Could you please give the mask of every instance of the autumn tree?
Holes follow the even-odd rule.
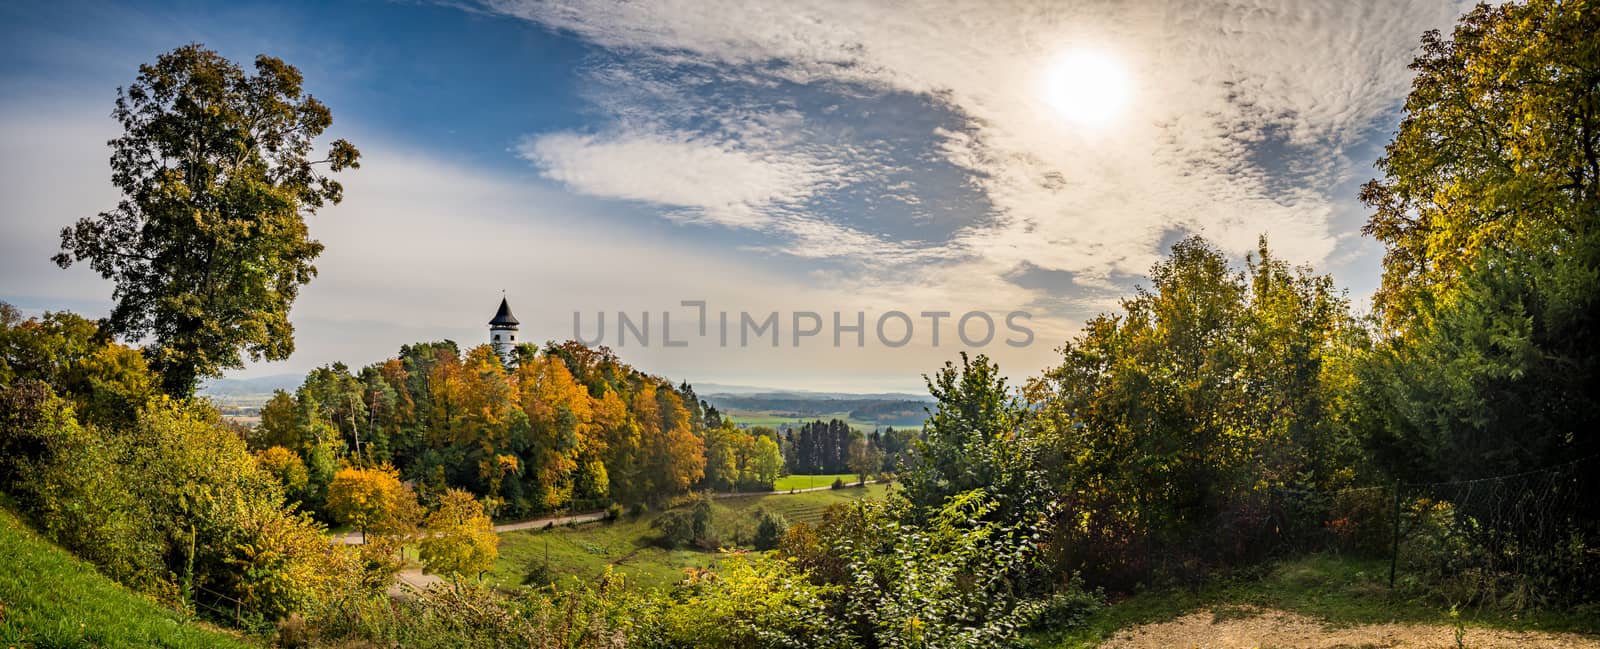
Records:
[[[635,419],[640,427],[640,479],[644,492],[654,498],[683,492],[702,478],[705,470],[704,442],[692,432],[690,415],[684,407],[681,399],[669,384],[659,385],[647,381],[635,394],[633,402]]]
[[[84,422],[106,427],[124,427],[135,418],[137,411],[158,391],[144,359],[135,349],[113,343],[99,323],[69,312],[48,312],[37,318],[23,320],[17,310],[8,303],[0,302],[0,385],[19,380],[37,380],[53,385],[63,396],[72,400],[77,414]]]
[[[255,453],[259,467],[276,478],[283,487],[285,495],[294,499],[302,498],[309,481],[309,475],[305,464],[298,454],[282,446],[273,446]]]
[[[388,466],[365,468],[346,466],[338,471],[328,489],[326,510],[336,520],[361,530],[364,538],[369,532],[383,536],[403,535],[409,533],[415,526],[420,513],[416,497],[411,488],[400,481],[398,471]]]
[[[529,437],[526,451],[532,476],[536,481],[536,498],[541,506],[553,509],[568,504],[579,487],[578,470],[584,471],[581,494],[590,497],[608,492],[609,485],[603,469],[590,466],[597,461],[606,446],[595,427],[592,399],[586,389],[576,381],[564,363],[548,355],[527,358],[520,362],[516,371],[519,404],[528,421]]]
[[[106,322],[110,332],[128,339],[150,339],[145,351],[169,395],[190,396],[198,379],[243,366],[242,354],[267,361],[287,358],[293,349],[293,328],[287,316],[300,288],[317,273],[312,263],[323,247],[309,237],[305,218],[342,198],[342,186],[318,169],[334,172],[358,166],[359,151],[344,139],[333,141],[324,159],[312,159],[315,140],[333,123],[329,108],[303,91],[301,72],[277,58],[258,55],[252,74],[201,45],[191,44],[160,56],[154,64],[142,65],[135,82],[119,91],[114,114],[125,132],[111,142],[112,180],[124,196],[116,207],[63,230],[56,263],[64,267],[83,260],[104,277],[115,281],[116,304]]]
[[[493,530],[492,522],[485,514],[481,503],[466,491],[451,488],[440,499],[439,506],[425,518],[426,535],[420,543],[419,554],[427,573],[474,577],[489,570],[498,556],[498,537]]]

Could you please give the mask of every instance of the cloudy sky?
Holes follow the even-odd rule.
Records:
[[[66,309],[98,317],[109,311],[111,286],[82,265],[61,271],[48,261],[63,225],[115,205],[104,142],[118,132],[109,115],[116,87],[132,80],[139,64],[183,43],[201,42],[240,62],[266,52],[295,64],[336,116],[330,135],[351,139],[363,152],[362,169],[344,175],[347,201],[312,218],[312,233],[328,247],[293,313],[298,351],[286,362],[252,364],[232,377],[298,372],[339,359],[356,366],[391,356],[404,343],[445,338],[479,344],[503,289],[521,321],[523,341],[572,338],[576,312],[589,339],[606,312],[605,343],[647,371],[698,382],[846,391],[918,390],[921,375],[966,348],[955,321],[968,311],[989,314],[997,333],[983,350],[1019,379],[1050,365],[1056,347],[1092,315],[1115,307],[1174,240],[1198,232],[1241,259],[1264,233],[1281,255],[1331,273],[1361,307],[1376,284],[1381,249],[1358,233],[1365,214],[1354,195],[1394,127],[1409,80],[1407,65],[1423,30],[1450,26],[1462,3],[1335,0],[940,2],[666,0],[657,2],[566,1],[91,3],[67,1],[0,4],[0,297],[29,313]],[[762,320],[777,311],[780,345],[765,338],[740,346],[740,313]],[[901,347],[882,344],[874,325],[894,310],[908,315],[913,335]],[[650,313],[649,344],[616,330],[618,311],[637,323]],[[847,330],[834,348],[833,312],[847,325],[865,322],[864,346]],[[1022,347],[1004,319],[1018,310],[1035,340]],[[888,342],[903,340],[904,320],[888,319]],[[663,345],[664,314],[682,347]],[[706,302],[707,331],[700,334],[695,300]],[[984,321],[973,317],[968,339],[983,339]],[[729,313],[728,343],[717,332],[721,312]],[[935,328],[923,312],[950,312]]]

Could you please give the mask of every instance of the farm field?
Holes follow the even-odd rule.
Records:
[[[686,568],[706,568],[716,563],[718,553],[693,549],[667,549],[654,544],[655,533],[650,524],[663,512],[654,510],[637,517],[626,515],[619,521],[605,521],[544,530],[511,532],[501,535],[500,556],[487,579],[503,587],[521,584],[531,565],[543,567],[547,555],[550,576],[560,579],[573,576],[589,580],[603,574],[608,566],[632,585],[643,587],[665,587],[682,579]],[[738,547],[752,536],[757,511],[763,509],[783,515],[790,523],[819,521],[824,510],[832,504],[864,498],[883,498],[890,485],[876,484],[860,487],[793,494],[739,496],[719,499],[713,503],[714,525],[724,547]]]
[[[797,413],[780,411],[752,410],[732,410],[724,413],[725,417],[739,424],[777,428],[784,426],[797,428],[807,422],[819,420],[826,421],[837,419],[844,421],[850,426],[865,432],[886,426],[876,422],[850,418],[849,412],[843,412],[797,415]]]
[[[790,475],[779,478],[774,484],[774,491],[784,491],[831,486],[836,479],[852,484],[859,480],[859,476],[855,474],[825,474],[823,475]]]

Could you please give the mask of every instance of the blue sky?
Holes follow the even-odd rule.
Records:
[[[947,321],[938,347],[923,311],[1030,313],[1033,345],[983,347],[1015,378],[1037,373],[1085,318],[1114,307],[1174,239],[1198,231],[1241,259],[1264,233],[1282,255],[1332,273],[1361,309],[1376,282],[1381,249],[1358,234],[1365,212],[1354,197],[1394,124],[1410,77],[1405,67],[1423,30],[1448,26],[1463,7],[1457,3],[1257,0],[1226,4],[1169,0],[1134,2],[913,2],[672,0],[659,2],[489,0],[482,2],[353,2],[9,3],[0,9],[0,297],[31,312],[66,308],[95,316],[108,311],[111,286],[82,267],[59,271],[48,261],[61,226],[115,204],[105,162],[115,88],[132,80],[138,65],[180,44],[200,41],[238,62],[266,52],[295,64],[336,116],[331,135],[353,140],[364,153],[363,168],[345,176],[348,200],[313,217],[312,234],[329,246],[295,310],[298,349],[289,361],[251,364],[236,377],[301,371],[338,359],[357,366],[389,356],[403,343],[444,338],[477,343],[503,289],[523,322],[523,340],[572,338],[574,313],[654,313],[655,345],[621,344],[624,358],[670,378],[827,390],[916,390],[921,375],[963,349]],[[682,300],[705,300],[711,312],[781,313],[783,345],[742,347],[692,335],[683,348],[661,345],[661,314],[670,313],[678,339],[697,312]],[[917,332],[905,347],[877,345],[871,325],[890,310],[916,316]],[[832,347],[830,314],[864,314],[869,345]],[[790,345],[795,312],[821,314],[821,334]]]

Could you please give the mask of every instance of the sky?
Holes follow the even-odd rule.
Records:
[[[241,64],[264,52],[301,68],[307,89],[334,112],[327,138],[348,138],[362,151],[361,168],[340,174],[346,200],[309,218],[311,233],[327,246],[292,312],[297,351],[285,361],[249,363],[230,378],[299,373],[338,360],[357,367],[393,356],[402,344],[445,339],[480,345],[503,294],[521,321],[520,341],[599,339],[636,367],[677,380],[825,391],[922,391],[922,377],[963,351],[988,354],[1017,382],[1055,363],[1058,348],[1091,316],[1116,309],[1173,242],[1199,233],[1241,263],[1264,235],[1277,255],[1331,274],[1361,311],[1377,284],[1382,248],[1359,233],[1368,213],[1355,197],[1397,125],[1420,35],[1452,25],[1465,3],[1381,0],[904,1],[815,0],[200,2],[102,3],[63,1],[0,3],[0,298],[31,314],[65,309],[96,318],[110,312],[112,285],[81,263],[63,271],[51,263],[63,226],[116,205],[105,142],[119,133],[110,113],[116,92],[162,52],[196,41]]]

